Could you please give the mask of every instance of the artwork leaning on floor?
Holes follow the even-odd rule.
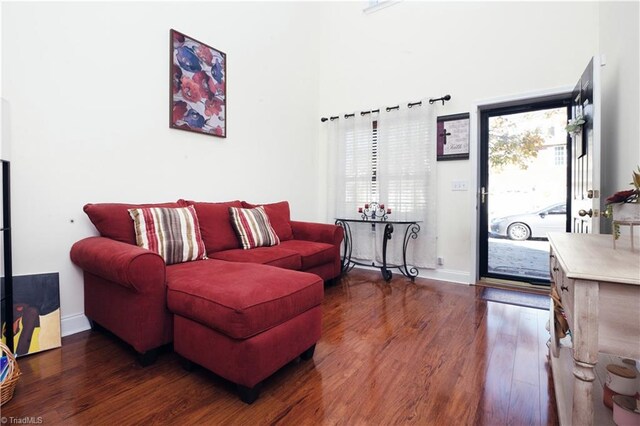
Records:
[[[225,138],[227,133],[226,126],[227,113],[226,106],[226,54],[175,30],[170,30],[170,65],[171,69],[170,96],[170,127]]]
[[[30,354],[62,346],[61,345],[59,279],[58,273],[43,274],[13,277],[13,315],[14,353],[18,356]],[[7,325],[3,313],[2,320],[2,340],[5,340],[6,329]]]

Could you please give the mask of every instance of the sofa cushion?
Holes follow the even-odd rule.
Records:
[[[219,251],[231,249],[239,248],[240,244],[230,221],[229,207],[242,207],[242,203],[238,200],[218,203],[198,202],[183,200],[179,201],[185,205],[194,205],[199,220],[201,233],[208,255]]]
[[[289,240],[281,243],[280,248],[283,249],[290,250],[297,253],[301,256],[302,270],[306,270],[322,264],[333,262],[338,254],[337,255],[339,248],[334,245],[325,243],[315,242],[300,240]]]
[[[206,258],[205,247],[200,234],[200,229],[194,206],[177,208],[144,208],[128,209],[133,220],[136,234],[136,241],[138,246],[159,254],[165,261],[166,265],[197,260]]]
[[[191,319],[236,339],[246,339],[287,321],[321,304],[324,290],[322,281],[317,275],[271,267],[264,265],[227,262],[212,259],[167,266],[168,309],[175,314]]]
[[[210,255],[211,258],[235,262],[239,262],[265,264],[282,268],[296,270],[300,270],[302,266],[301,256],[295,251],[283,249],[279,246],[262,247],[249,250],[239,249],[235,249],[217,252]]]
[[[272,226],[281,241],[285,241],[293,239],[293,233],[290,221],[290,209],[289,204],[286,200],[281,202],[266,204],[262,204],[270,220]],[[242,201],[242,207],[249,208],[254,208],[259,206]]]
[[[101,236],[113,239],[118,241],[136,245],[136,237],[132,219],[129,214],[128,210],[134,208],[157,207],[181,207],[177,202],[169,202],[168,203],[146,204],[101,203],[97,204],[86,204],[83,209],[100,234]]]
[[[231,218],[231,222],[243,248],[248,250],[258,247],[273,246],[281,243],[271,225],[263,206],[250,209],[229,207],[229,210]]]

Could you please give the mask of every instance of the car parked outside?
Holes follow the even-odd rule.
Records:
[[[546,238],[547,232],[566,232],[566,202],[559,202],[531,213],[517,214],[493,219],[490,224],[490,234],[507,237],[512,240],[523,241],[532,238]]]

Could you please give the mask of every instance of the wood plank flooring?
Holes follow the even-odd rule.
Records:
[[[397,275],[388,286],[376,272],[355,269],[333,286],[327,287],[323,307],[323,334],[312,361],[293,361],[266,381],[259,399],[251,406],[238,400],[231,384],[201,368],[186,373],[180,366],[178,357],[168,348],[153,366],[142,368],[136,364],[132,350],[116,338],[103,332],[88,331],[64,338],[62,348],[18,359],[23,373],[13,400],[1,407],[2,417],[42,417],[42,424],[84,425],[89,424],[131,425],[136,424],[195,424],[368,425],[414,424],[419,425],[553,425],[558,423],[551,378],[546,356],[548,334],[544,328],[548,315],[547,311],[483,301],[479,296],[479,288],[417,279],[415,284]]]

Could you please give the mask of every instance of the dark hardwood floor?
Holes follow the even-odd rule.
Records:
[[[548,316],[547,311],[484,301],[478,296],[479,288],[417,279],[415,284],[401,276],[395,276],[390,286],[381,280],[379,273],[355,269],[325,292],[323,334],[312,360],[292,362],[265,381],[260,398],[252,405],[246,405],[238,399],[231,384],[201,368],[188,372],[181,368],[178,357],[168,348],[153,366],[142,368],[135,362],[132,350],[105,332],[88,331],[64,338],[62,348],[18,359],[23,374],[13,399],[2,407],[2,417],[41,417],[42,424],[105,424],[118,425],[141,424],[286,424],[301,425],[314,424],[375,425],[406,424],[429,425],[534,425],[558,423],[551,379],[546,357],[548,335],[544,327]]]

